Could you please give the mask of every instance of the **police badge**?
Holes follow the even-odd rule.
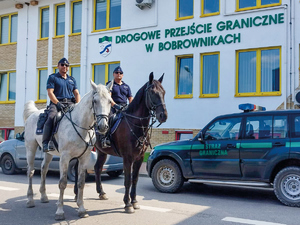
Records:
[[[105,36],[101,38],[99,38],[100,50],[100,56],[101,54],[104,58],[105,57],[111,53],[112,49],[112,44],[111,46],[112,41],[112,37]]]

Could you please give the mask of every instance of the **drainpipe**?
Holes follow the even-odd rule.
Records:
[[[80,80],[84,80],[84,85],[82,85],[81,90],[85,87],[84,93],[87,93],[88,89],[89,91],[88,84],[90,82],[87,82],[91,79],[89,75],[88,74],[87,62],[88,42],[88,34],[89,26],[88,28],[89,22],[89,9],[88,4],[89,6],[89,1],[87,0],[85,2],[85,9],[84,7],[85,12],[84,16],[86,17],[81,21],[85,21],[85,26],[82,26],[82,28],[85,28],[85,32],[82,32],[82,38],[85,38],[82,41],[84,51],[82,57],[83,67],[81,71],[85,72],[81,74],[81,78],[83,74],[84,74],[85,78]]]
[[[26,27],[26,47],[25,54],[26,52],[25,59],[25,81],[24,83],[25,87],[24,104],[24,106],[27,100],[27,71],[28,73],[27,69],[28,55],[28,36],[29,32],[28,31],[29,27],[28,29],[29,19],[28,17],[29,13],[29,3],[27,2],[24,3],[27,5],[27,11],[26,18],[27,16]]]
[[[294,1],[292,0],[290,0],[290,32],[289,30],[290,36],[290,72],[291,86],[292,100],[295,101],[295,95],[296,83],[297,83],[295,79],[296,79],[295,71],[294,67],[295,63],[295,49],[294,45],[295,37],[294,21],[295,17],[294,12]],[[294,104],[293,107],[294,108],[295,108]]]

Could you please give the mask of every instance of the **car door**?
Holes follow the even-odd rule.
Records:
[[[202,132],[202,136],[203,140],[201,142],[196,140],[195,140],[191,150],[192,169],[194,174],[199,177],[207,177],[240,178],[241,176],[239,164],[239,154],[241,122],[242,118],[240,117],[235,117],[231,118],[229,117],[227,118],[221,118],[211,122]]]
[[[244,124],[245,129],[244,130],[243,137],[241,141],[240,151],[241,165],[242,176],[246,179],[259,180],[264,178],[266,173],[273,168],[267,168],[271,164],[270,160],[272,159],[272,165],[275,164],[274,161],[275,160],[274,156],[279,155],[285,155],[288,157],[290,146],[290,140],[288,137],[288,117],[285,115],[256,115],[256,113],[249,113],[249,115],[245,117]]]

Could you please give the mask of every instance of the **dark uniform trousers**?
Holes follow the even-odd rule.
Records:
[[[49,142],[52,134],[54,123],[56,116],[58,112],[58,110],[55,104],[51,102],[49,108],[49,112],[47,120],[44,126],[43,137],[43,141],[42,139],[43,144]],[[65,102],[59,101],[64,105],[70,107],[74,105],[74,103],[72,102]]]

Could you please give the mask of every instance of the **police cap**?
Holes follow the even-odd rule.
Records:
[[[113,73],[119,73],[117,72],[123,73],[123,72],[120,66],[118,66],[114,69]]]
[[[69,63],[67,59],[65,58],[63,58],[59,60],[58,64],[65,64],[69,66]]]

